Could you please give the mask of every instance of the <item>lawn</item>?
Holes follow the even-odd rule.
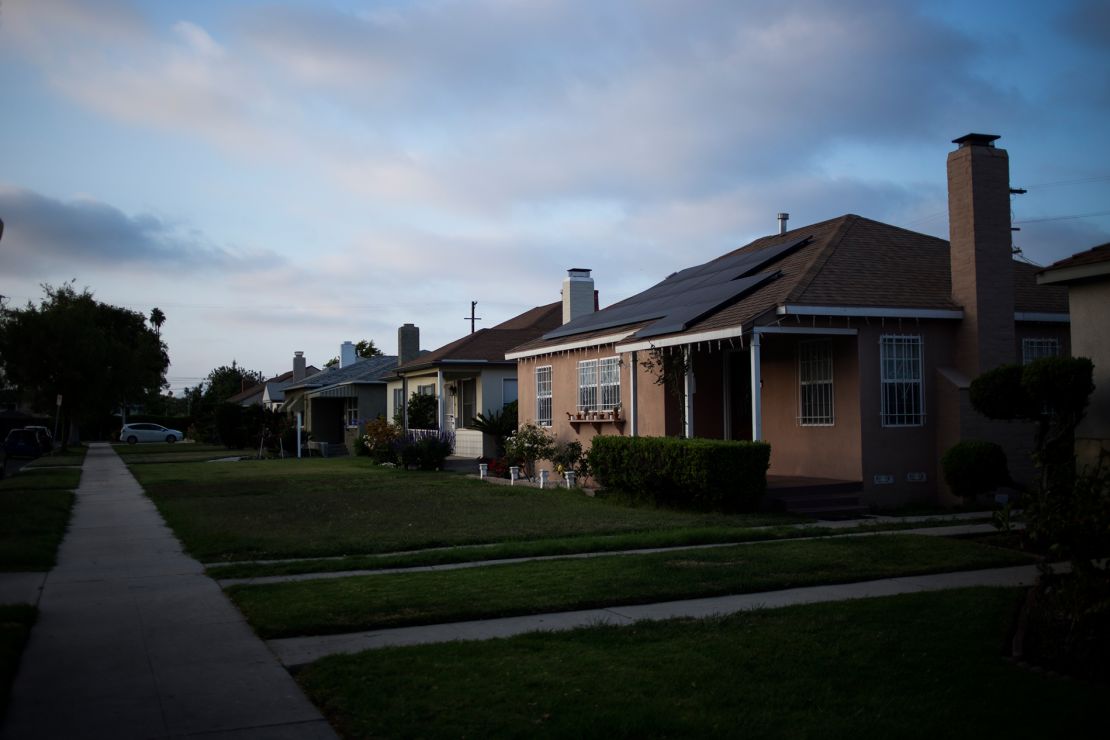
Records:
[[[508,639],[386,649],[324,659],[301,671],[296,678],[344,737],[604,737],[609,738],[732,737],[862,738],[1102,737],[1110,688],[1060,679],[1019,667],[1002,656],[1020,594],[1018,590],[982,588],[841,602],[744,613],[714,620],[679,620],[622,627],[598,627],[553,634],[535,633]]]
[[[408,472],[374,466],[365,458],[251,461],[237,463],[134,465],[131,469],[190,553],[204,562],[382,553],[432,547],[707,527],[747,527],[793,521],[797,519],[778,515],[718,515],[632,507],[563,489],[545,491],[488,484],[451,473]]]
[[[227,591],[259,634],[265,638],[332,633],[600,607],[762,591],[891,577],[1031,563],[1031,556],[963,541],[910,535],[777,542],[650,554],[527,562],[453,571],[397,573],[261,585],[233,586]]]
[[[113,449],[128,465],[182,462],[203,462],[229,457],[253,455],[254,451],[245,449],[231,450],[221,445],[213,445],[194,443],[144,443],[135,445],[121,444],[113,444]]]
[[[83,445],[68,446],[64,451],[58,448],[48,454],[31,461],[24,469],[36,468],[63,467],[73,466],[80,467],[83,463],[88,448]]]
[[[641,549],[848,535],[849,534],[949,526],[954,522],[950,518],[939,518],[913,523],[891,522],[863,522],[851,528],[834,528],[818,525],[784,525],[753,528],[719,527],[689,528],[608,535],[591,535],[444,548],[394,554],[350,556],[324,559],[300,559],[258,563],[244,562],[209,566],[206,573],[217,579],[246,578],[360,570],[393,569],[528,557],[545,557],[592,552],[617,552]],[[989,540],[985,544],[998,544]]]
[[[0,605],[0,725],[4,717],[10,693],[10,689],[18,668],[21,654],[37,616],[37,610],[31,605],[18,604],[20,605]]]
[[[57,549],[65,533],[75,497],[73,490],[78,487],[81,471],[74,469],[27,469],[0,481],[0,571],[29,571],[48,570],[55,564]]]

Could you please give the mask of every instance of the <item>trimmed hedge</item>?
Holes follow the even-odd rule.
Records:
[[[766,472],[769,466],[770,444],[758,442],[648,437],[599,436],[594,438],[588,457],[591,475],[606,488],[612,488],[658,504],[682,508],[729,510],[753,510],[757,508],[766,489]]]
[[[980,495],[989,493],[998,488],[1012,485],[1004,450],[996,443],[979,440],[965,440],[954,445],[943,454],[941,461],[945,480],[953,493],[967,499],[974,499]]]

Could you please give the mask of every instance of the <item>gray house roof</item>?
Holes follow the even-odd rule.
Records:
[[[386,355],[372,358],[360,358],[354,363],[345,367],[331,367],[309,376],[299,383],[289,385],[284,388],[285,392],[303,389],[308,394],[316,396],[328,395],[343,396],[350,394],[350,386],[365,384],[385,384],[387,377],[392,375],[398,363],[397,356]]]

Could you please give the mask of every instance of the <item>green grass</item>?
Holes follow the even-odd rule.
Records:
[[[293,560],[263,563],[248,562],[209,566],[206,571],[212,578],[244,578],[364,570],[391,569],[495,560],[509,558],[567,555],[590,552],[616,552],[647,548],[674,547],[708,544],[750,542],[841,535],[864,532],[895,531],[952,525],[952,519],[939,519],[915,523],[862,523],[855,527],[835,529],[818,525],[789,526],[785,525],[755,528],[713,527],[546,539],[475,546],[466,546],[407,553],[353,556],[328,559]]]
[[[184,462],[204,462],[228,457],[252,455],[254,451],[245,449],[231,450],[221,445],[213,445],[194,443],[179,443],[170,444],[166,443],[146,443],[133,445],[121,444],[112,445],[114,450],[129,465]]]
[[[0,605],[0,721],[2,721],[6,711],[11,687],[18,669],[21,654],[37,616],[37,610],[31,605],[17,604],[19,605]]]
[[[539,561],[442,572],[399,573],[272,584],[232,586],[227,592],[263,638],[347,632],[418,624],[425,624],[773,590],[804,586],[1029,563],[1030,556],[962,541],[910,535],[885,536],[770,543],[650,554]]]
[[[75,466],[80,467],[83,463],[88,448],[83,445],[73,445],[63,451],[59,447],[47,455],[38,458],[26,465],[24,469],[69,466]]]
[[[509,639],[387,649],[323,659],[297,674],[298,681],[345,738],[392,737],[603,737],[610,738],[719,737],[866,738],[1103,737],[1108,687],[1057,679],[1019,667],[1002,657],[1020,592],[1006,589],[968,589],[749,612],[720,619],[642,623],[629,627],[599,627],[554,634],[535,633]]]
[[[26,470],[0,481],[0,571],[29,571],[48,570],[55,564],[57,549],[65,533],[75,498],[73,491],[79,484],[81,471],[73,469],[52,469]]]
[[[798,520],[782,515],[720,515],[636,508],[562,489],[548,491],[494,485],[448,473],[406,472],[373,466],[366,458],[333,459],[258,461],[205,465],[196,464],[135,466],[131,469],[190,553],[204,562],[368,554],[436,547],[595,535],[711,527],[740,528]]]

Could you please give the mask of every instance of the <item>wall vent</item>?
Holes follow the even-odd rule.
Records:
[[[874,475],[873,481],[875,485],[884,485],[893,484],[895,479],[893,475],[885,474]]]
[[[911,472],[906,474],[906,481],[912,483],[920,483],[927,482],[928,478],[925,472]]]

